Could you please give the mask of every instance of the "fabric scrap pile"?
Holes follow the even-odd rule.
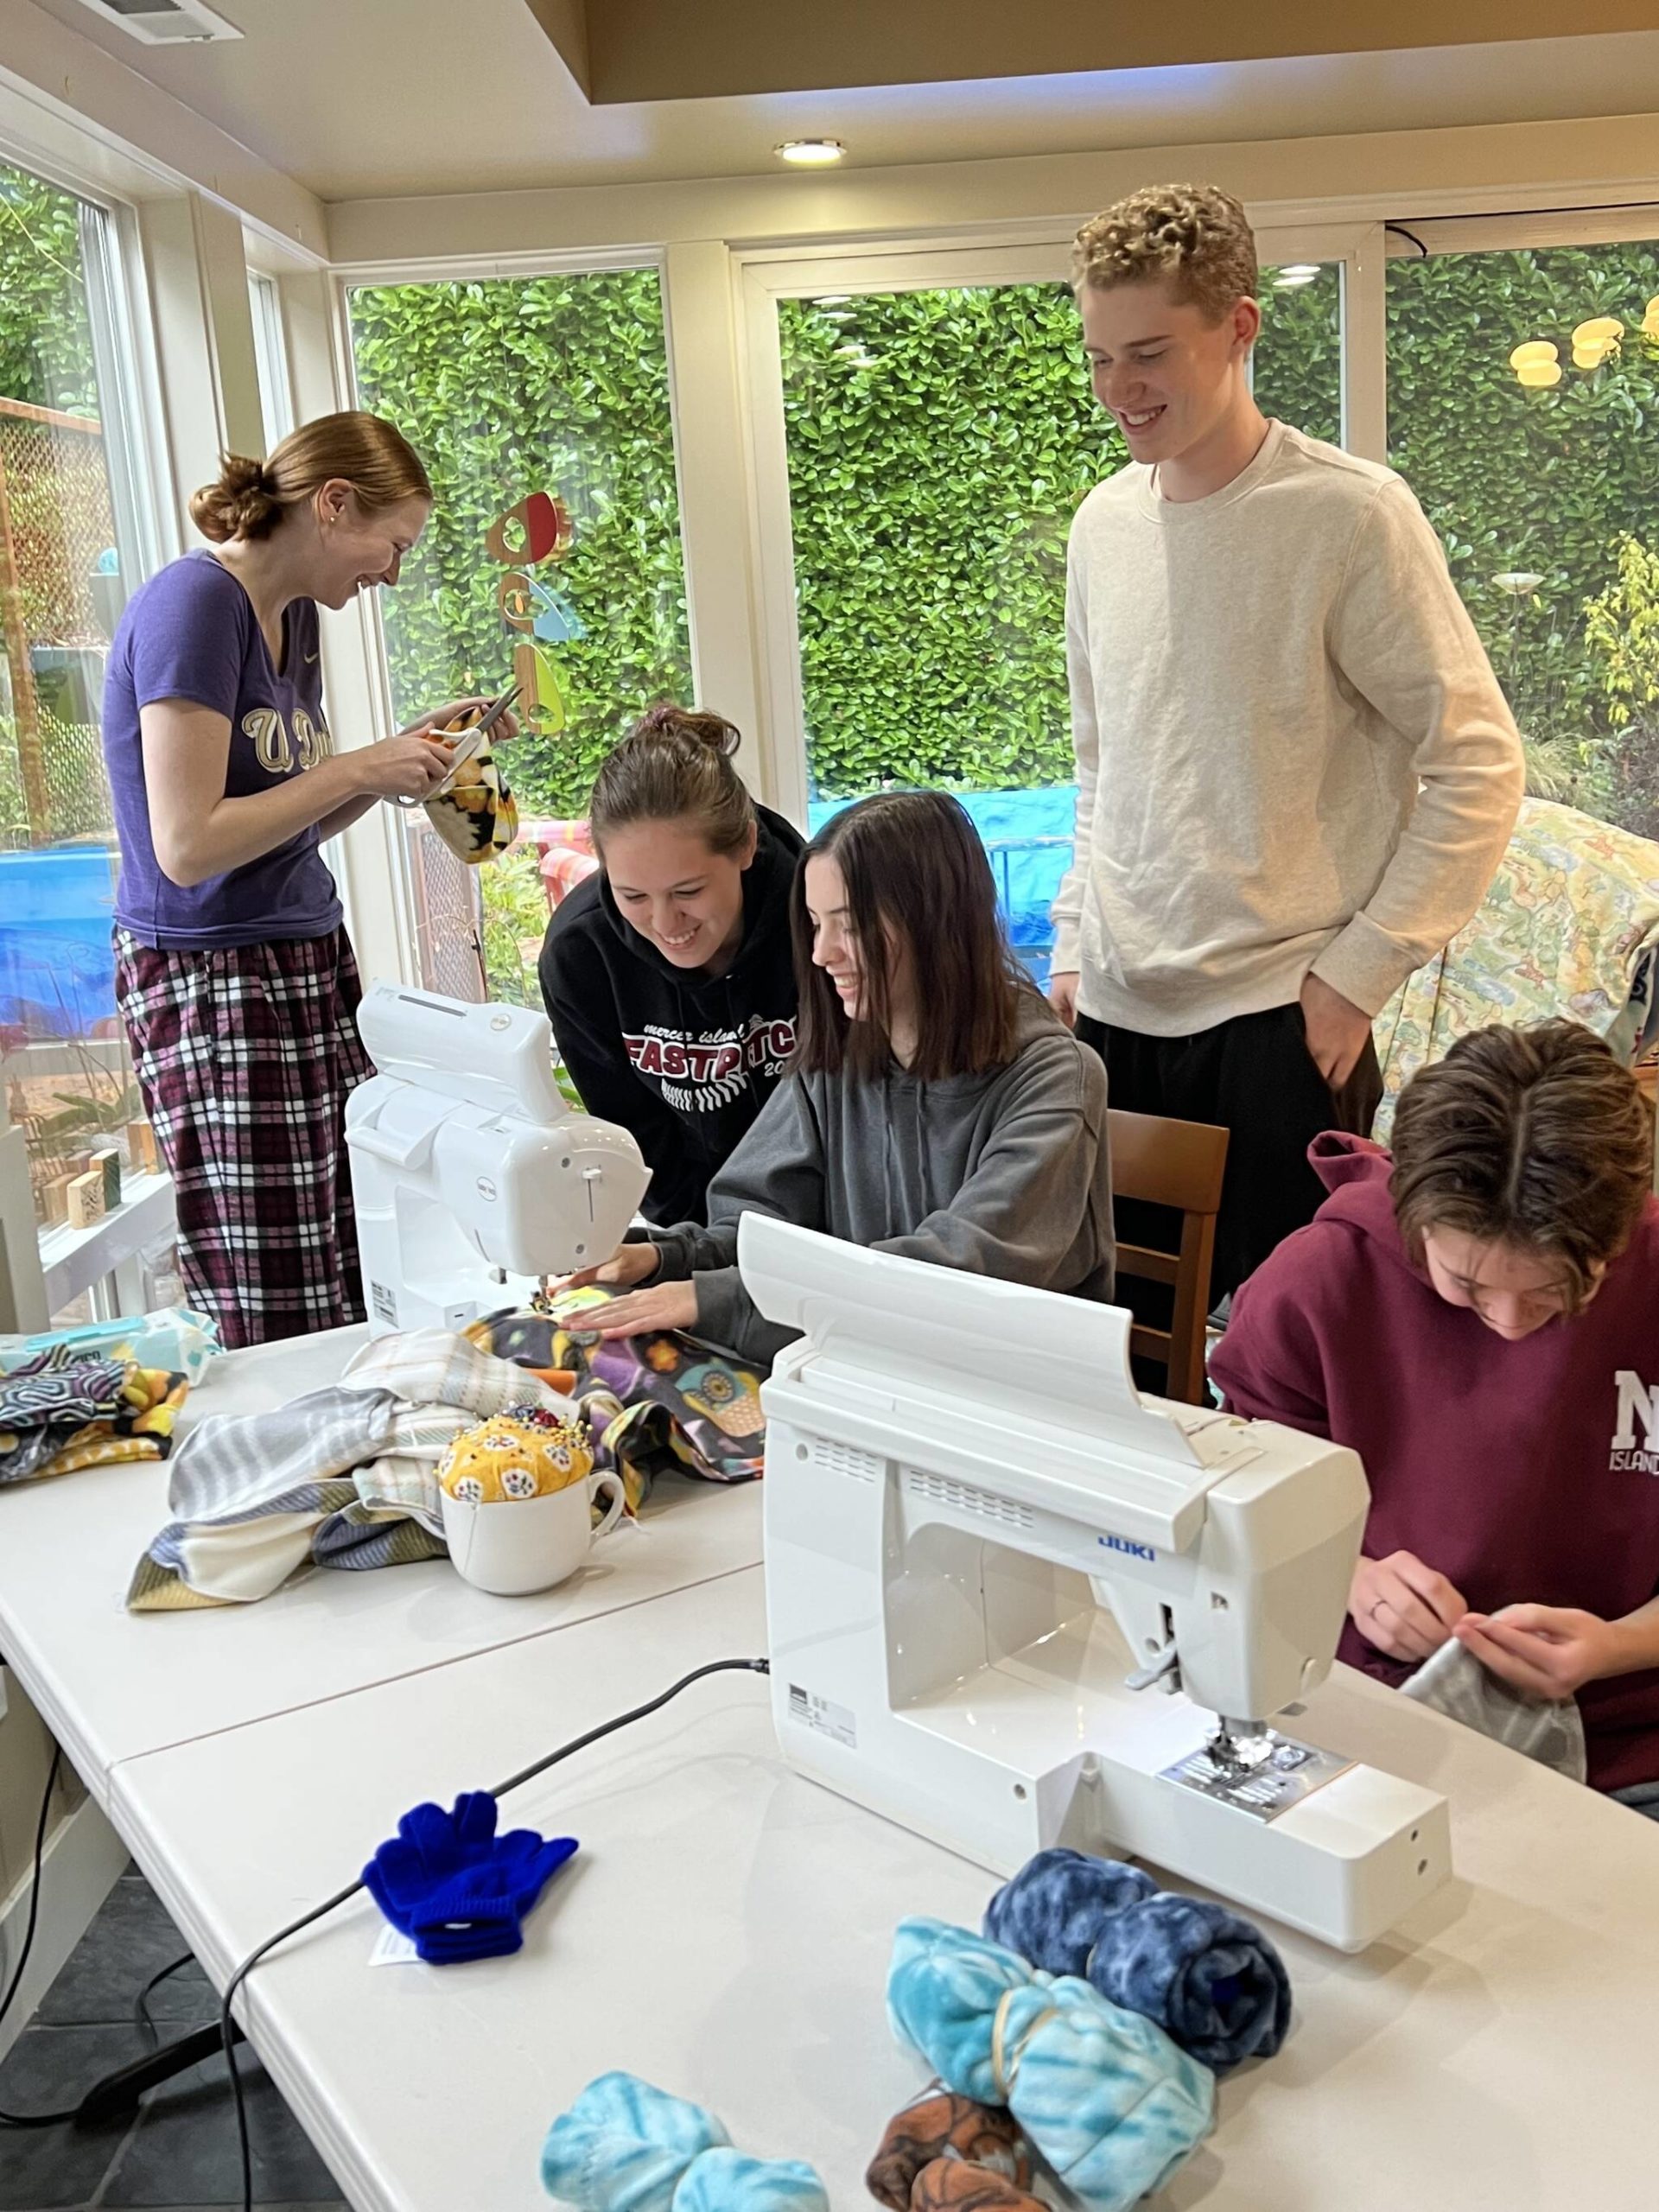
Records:
[[[1058,2201],[1091,2212],[1126,2212],[1169,2180],[1214,2126],[1217,2072],[1278,2051],[1290,2026],[1292,1993],[1281,1960],[1265,1936],[1224,1906],[1162,1891],[1142,1870],[1062,1848],[1041,1852],[990,1900],[982,1936],[931,1918],[907,1918],[896,1931],[886,1996],[895,2038],[925,2061],[937,2078],[889,2121],[865,2182],[886,2212],[1039,2212]],[[823,2186],[809,2166],[741,2158],[711,2115],[628,2075],[612,2073],[592,2083],[549,2133],[542,2171],[548,2193],[582,2212],[823,2212]]]
[[[176,1415],[188,1392],[184,1372],[145,1366],[119,1356],[82,1357],[63,1344],[37,1353],[0,1378],[0,1487],[53,1478],[99,1464],[159,1461],[170,1452]]]
[[[184,1438],[168,1471],[171,1522],[151,1541],[135,1571],[126,1603],[134,1611],[174,1611],[258,1600],[308,1566],[366,1570],[446,1555],[438,1479],[440,1463],[457,1440],[480,1422],[512,1413],[548,1414],[579,1433],[576,1411],[546,1380],[455,1335],[435,1329],[381,1338],[356,1355],[339,1383],[263,1414],[210,1417]]]
[[[572,1394],[592,1439],[597,1471],[622,1476],[630,1511],[638,1511],[658,1476],[671,1472],[728,1484],[759,1478],[764,1465],[765,1427],[760,1376],[740,1362],[674,1332],[653,1332],[607,1342],[581,1325],[612,1300],[609,1290],[592,1288],[559,1294],[545,1313],[505,1313],[471,1325],[467,1335],[483,1350],[540,1370],[550,1369],[573,1374]]]

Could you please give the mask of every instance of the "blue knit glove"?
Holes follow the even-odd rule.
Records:
[[[389,1921],[414,1942],[421,1959],[440,1964],[512,1954],[522,1946],[522,1923],[550,1878],[578,1849],[575,1838],[545,1840],[532,1830],[518,1829],[497,1837],[497,1802],[486,1791],[460,1796],[451,1813],[430,1802],[416,1807],[399,1821],[398,1836],[381,1845],[362,1873],[365,1885]]]

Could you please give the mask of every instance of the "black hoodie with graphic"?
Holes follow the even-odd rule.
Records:
[[[550,920],[539,959],[539,983],[562,1058],[590,1113],[631,1130],[653,1173],[642,1211],[658,1224],[704,1221],[707,1186],[758,1116],[795,1048],[797,1006],[787,900],[803,838],[785,818],[757,806],[759,834],[755,858],[744,875],[744,936],[732,966],[720,977],[677,968],[620,914],[601,869],[563,899]]]

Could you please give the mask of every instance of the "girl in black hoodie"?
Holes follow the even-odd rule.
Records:
[[[797,997],[791,950],[789,893],[803,839],[785,819],[755,804],[731,763],[741,737],[729,721],[664,702],[649,711],[601,767],[590,802],[590,822],[601,869],[568,896],[551,918],[538,963],[541,988],[562,1058],[590,1113],[630,1129],[653,1173],[642,1210],[654,1224],[704,1220],[708,1185],[758,1116],[795,1048]]]

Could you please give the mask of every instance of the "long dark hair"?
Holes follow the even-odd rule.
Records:
[[[909,946],[917,984],[917,1047],[909,1072],[928,1081],[1003,1066],[1014,1058],[1021,979],[998,919],[995,884],[984,849],[963,807],[947,793],[905,791],[867,798],[833,818],[808,845],[796,873],[791,899],[791,929],[799,1003],[798,1046],[794,1065],[802,1071],[838,1074],[844,1066],[862,1080],[877,1077],[888,1063],[891,1014],[888,932]],[[814,858],[833,858],[843,879],[861,969],[864,1014],[849,1022],[830,977],[812,961],[813,933],[805,896],[806,864]]]

